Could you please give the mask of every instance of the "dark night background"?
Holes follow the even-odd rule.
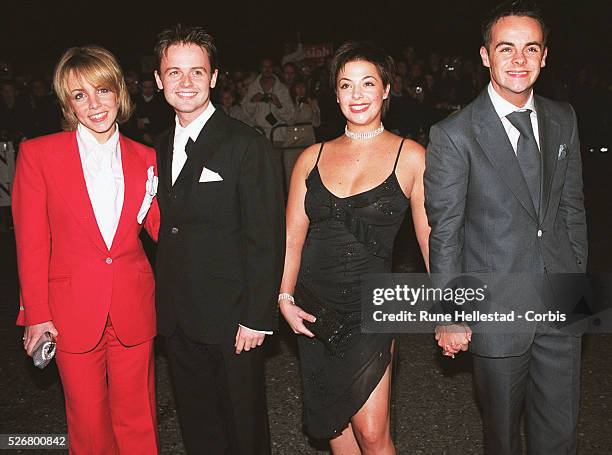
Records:
[[[177,22],[205,27],[217,40],[223,70],[256,69],[261,57],[270,56],[279,61],[286,42],[295,40],[299,31],[304,44],[332,43],[336,46],[349,39],[369,39],[396,55],[406,43],[414,46],[421,59],[433,51],[445,56],[461,56],[479,63],[480,25],[483,17],[499,0],[310,1],[216,0],[148,2],[124,0],[95,2],[81,1],[0,0],[0,62],[11,62],[15,76],[28,75],[50,79],[55,63],[68,47],[90,44],[102,45],[117,55],[124,69],[140,70],[141,57],[151,55],[158,31]],[[536,92],[558,99],[570,100],[578,113],[582,150],[585,201],[589,234],[589,271],[612,272],[612,199],[609,195],[612,167],[610,113],[612,94],[612,56],[611,47],[612,4],[610,0],[543,0],[539,2],[551,29],[547,67],[542,71]],[[403,334],[398,340],[398,368],[392,396],[392,430],[398,454],[482,454],[482,419],[473,393],[470,353],[463,354],[454,360],[442,357],[430,334]],[[0,433],[66,433],[63,397],[55,364],[39,372],[24,354],[21,345],[22,329],[14,326],[18,305],[18,285],[14,236],[0,230],[0,408]],[[295,338],[284,322],[279,323],[279,333],[266,342],[266,378],[273,455],[327,455],[326,445],[308,440],[301,430],[301,390]],[[580,415],[578,434],[580,455],[612,455],[612,357],[610,353],[612,334],[591,334],[584,337]],[[158,340],[156,353],[157,410],[161,455],[184,455],[163,343]],[[413,268],[418,257],[413,231],[403,227],[396,248],[398,264]],[[65,452],[43,451],[48,454]]]
[[[107,47],[119,57],[124,67],[138,67],[140,55],[150,54],[159,30],[178,21],[207,28],[215,37],[226,67],[253,67],[265,53],[280,58],[285,41],[294,41],[299,30],[305,43],[333,42],[337,44],[349,39],[371,39],[393,52],[406,43],[414,44],[419,52],[433,51],[476,58],[480,40],[480,23],[485,12],[499,1],[493,0],[442,0],[402,1],[374,0],[365,2],[347,1],[242,1],[154,2],[128,1],[82,2],[20,0],[5,0],[0,10],[0,59],[5,58],[14,64],[16,72],[50,73],[61,52],[70,46],[95,43]],[[609,26],[612,20],[612,9],[608,0],[544,0],[539,2],[552,29],[549,54],[549,66],[563,68],[569,63],[580,65],[590,61],[608,75],[611,55]]]

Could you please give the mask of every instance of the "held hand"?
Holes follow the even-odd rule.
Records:
[[[239,325],[235,341],[236,354],[241,354],[242,351],[248,351],[262,345],[265,338],[265,334],[247,328]]]
[[[263,99],[264,95],[263,93],[257,93],[251,98],[251,102],[259,102]]]
[[[438,342],[438,345],[443,349],[443,355],[452,357],[460,351],[467,351],[469,342],[471,342],[472,331],[466,324],[454,324],[453,325],[443,326],[437,326],[435,330],[435,338]]]
[[[30,326],[26,326],[23,339],[24,348],[29,356],[33,356],[32,355],[34,348],[41,337],[45,332],[49,332],[54,339],[58,336],[58,332],[54,325],[52,321],[48,321],[42,323]]]
[[[313,338],[315,335],[305,327],[303,321],[306,320],[312,323],[316,322],[316,317],[306,312],[298,306],[287,300],[281,300],[279,303],[281,313],[295,334],[302,334],[307,336]]]

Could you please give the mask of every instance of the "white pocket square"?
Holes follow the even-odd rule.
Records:
[[[559,148],[558,156],[558,160],[560,160],[566,158],[568,150],[566,144],[561,144]]]
[[[199,179],[199,182],[208,182],[223,181],[223,178],[217,173],[205,167],[203,167],[202,172]]]

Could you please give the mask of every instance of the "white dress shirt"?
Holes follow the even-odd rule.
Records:
[[[175,118],[175,127],[173,147],[172,170],[172,184],[174,184],[184,165],[187,159],[185,148],[190,137],[195,142],[207,122],[216,110],[210,101],[205,110],[194,120],[185,127],[181,127],[178,117]]]
[[[538,123],[533,96],[533,89],[526,104],[522,107],[517,107],[503,98],[496,92],[491,83],[488,84],[488,93],[496,112],[499,116],[516,155],[517,152],[517,145],[520,133],[511,123],[506,117],[509,114],[516,111],[523,111],[527,109],[531,109],[530,118],[534,134],[538,148],[540,148]]]
[[[175,130],[173,147],[172,170],[172,183],[174,184],[187,159],[185,147],[190,137],[195,142],[200,134],[205,125],[215,111],[215,108],[210,101],[207,108],[194,120],[185,127],[182,127],[179,122],[178,115],[175,119]],[[272,335],[272,331],[262,331],[250,329],[257,332]],[[249,328],[240,324],[240,327]]]
[[[124,200],[124,181],[119,140],[119,133],[117,125],[114,133],[104,144],[100,144],[87,128],[80,124],[77,128],[77,142],[87,189],[98,227],[108,249],[110,250],[118,225]]]

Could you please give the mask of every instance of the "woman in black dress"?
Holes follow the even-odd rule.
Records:
[[[390,368],[394,344],[392,335],[361,333],[358,329],[338,352],[333,353],[305,327],[304,320],[313,322],[315,318],[293,302],[292,294],[297,283],[306,288],[325,306],[347,317],[360,314],[361,278],[362,274],[391,272],[392,246],[407,209],[411,209],[418,241],[426,263],[428,259],[427,241],[429,232],[424,206],[423,184],[424,150],[420,145],[385,131],[381,121],[383,113],[388,109],[390,84],[393,73],[393,60],[385,53],[369,44],[349,42],[338,49],[331,63],[331,75],[340,108],[347,121],[345,134],[331,141],[307,148],[298,160],[293,172],[287,209],[287,246],[284,272],[279,303],[282,314],[298,337],[304,397],[304,424],[307,432],[316,439],[329,439],[333,454],[395,454],[389,430]]]

